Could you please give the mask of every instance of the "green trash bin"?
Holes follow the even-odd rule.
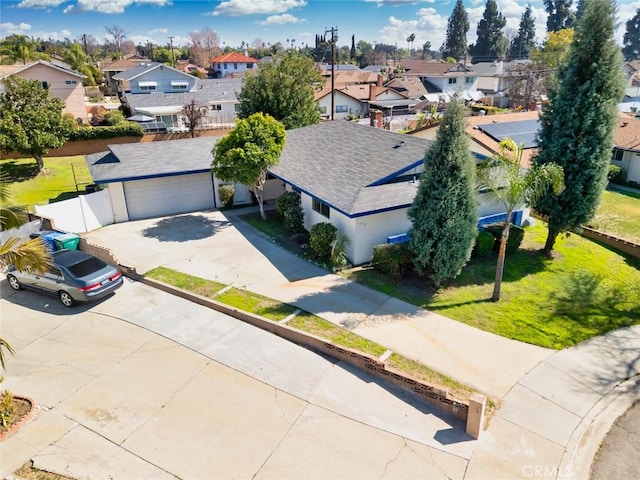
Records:
[[[53,239],[56,245],[58,250],[67,249],[72,250],[76,250],[80,241],[79,235],[70,233],[68,234],[64,234],[57,236]]]

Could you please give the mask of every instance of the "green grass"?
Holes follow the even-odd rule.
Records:
[[[30,210],[35,205],[42,205],[72,198],[78,195],[78,190],[84,193],[84,187],[93,182],[83,155],[67,157],[52,157],[44,158],[45,171],[38,174],[34,158],[25,158],[13,160],[0,160],[0,169],[9,176],[11,183],[11,192],[14,196],[15,203],[27,206]]]
[[[197,294],[206,297],[212,298],[219,291],[226,286],[221,283],[196,277],[163,267],[157,267],[145,273],[145,276],[177,287]]]
[[[215,300],[243,311],[259,315],[273,321],[283,320],[297,310],[294,306],[244,290],[233,288],[218,294],[226,285],[162,267],[158,267],[144,274],[146,276],[183,289]],[[302,310],[288,322],[288,326],[317,336],[335,344],[377,357],[383,354],[387,348],[308,312]],[[390,356],[389,364],[395,369],[436,386],[447,388],[450,395],[461,401],[467,401],[475,390],[421,364],[394,353]]]
[[[244,311],[256,314],[271,320],[277,321],[282,320],[293,313],[296,309],[292,306],[270,298],[266,297],[244,290],[233,287],[232,288],[216,296],[215,299],[220,302],[234,307]]]
[[[419,290],[414,282],[395,285],[372,270],[360,269],[344,274],[381,291],[380,284],[384,284],[384,290],[400,298],[448,317],[493,333],[541,346],[560,349],[614,329],[640,323],[640,262],[626,257],[575,234],[568,237],[560,237],[556,243],[557,259],[548,259],[540,251],[547,235],[544,224],[527,229],[521,249],[507,257],[500,301],[494,303],[489,300],[492,294],[496,257],[481,260],[473,259],[448,288],[434,292],[425,287]]]
[[[640,243],[640,194],[635,193],[611,190],[607,190],[603,192],[603,196],[595,217],[590,223],[592,227],[605,232],[628,240],[636,243]]]

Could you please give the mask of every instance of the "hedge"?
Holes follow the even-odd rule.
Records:
[[[140,137],[144,136],[144,131],[140,125],[134,122],[127,121],[113,126],[81,127],[76,128],[70,133],[69,141],[91,140],[100,139],[106,139],[127,136],[131,136]]]

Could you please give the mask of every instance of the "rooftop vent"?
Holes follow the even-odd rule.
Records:
[[[405,142],[403,141],[401,141],[392,148],[397,149],[404,146],[405,144]]]

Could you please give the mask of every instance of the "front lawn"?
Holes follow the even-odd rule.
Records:
[[[50,157],[44,158],[45,170],[38,175],[34,158],[10,159],[0,161],[0,169],[8,176],[11,183],[11,190],[15,198],[15,203],[26,206],[32,211],[34,205],[42,205],[72,198],[83,192],[85,187],[93,182],[83,155],[67,157]]]
[[[590,223],[592,227],[605,232],[628,240],[636,243],[640,243],[640,193],[612,190],[607,190],[603,192],[603,196],[595,217]]]
[[[434,292],[425,287],[416,288],[416,280],[394,284],[370,268],[347,270],[344,275],[412,303],[475,327],[510,338],[545,347],[560,349],[614,329],[640,323],[640,262],[623,256],[594,242],[574,234],[557,239],[555,250],[559,258],[547,259],[540,251],[546,238],[546,229],[544,225],[527,228],[521,249],[514,254],[507,254],[501,300],[495,303],[490,301],[495,273],[495,255],[487,259],[472,259],[459,277],[447,288]]]

